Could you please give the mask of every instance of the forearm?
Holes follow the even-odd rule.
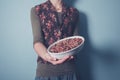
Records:
[[[36,42],[34,45],[34,49],[38,56],[39,56],[43,59],[46,60],[47,49],[46,48],[43,43],[39,42]]]

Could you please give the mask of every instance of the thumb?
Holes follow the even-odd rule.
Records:
[[[56,61],[57,59],[53,57],[51,57],[51,55],[47,53],[46,56],[47,60],[50,61]]]

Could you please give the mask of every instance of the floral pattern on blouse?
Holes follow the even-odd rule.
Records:
[[[39,15],[40,21],[40,22],[42,30],[44,37],[44,41],[47,48],[50,44],[51,44],[60,39],[70,36],[72,36],[76,25],[79,17],[79,11],[78,13],[77,9],[71,7],[67,7],[63,2],[62,5],[62,23],[59,23],[58,16],[57,14],[59,13],[55,11],[57,10],[55,8],[49,0],[44,3],[36,6],[36,9],[35,7],[38,17]]]

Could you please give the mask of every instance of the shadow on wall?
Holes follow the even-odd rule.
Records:
[[[98,71],[100,69],[104,71],[105,70],[110,73],[106,74],[109,75],[113,74],[114,73],[111,71],[114,71],[116,73],[118,73],[118,70],[120,70],[119,68],[120,66],[120,53],[119,55],[116,53],[119,53],[119,50],[118,52],[113,50],[113,49],[110,48],[109,50],[109,48],[104,50],[99,50],[93,47],[89,38],[88,29],[89,25],[88,23],[87,16],[83,11],[82,13],[79,9],[80,15],[79,13],[80,17],[79,25],[80,35],[83,36],[85,39],[85,44],[82,51],[81,50],[79,54],[77,54],[76,59],[77,68],[78,76],[78,80],[93,80],[94,76],[95,77],[93,72],[95,67],[97,66]],[[64,0],[68,5],[72,6],[76,5],[74,4],[79,0]],[[115,76],[118,78],[120,77],[115,75],[117,75],[118,74],[114,74],[114,76]],[[109,79],[113,77],[111,76],[109,77],[107,78]],[[105,77],[102,76],[101,79],[101,80]],[[96,64],[98,64],[102,66],[98,66]],[[110,70],[111,68],[114,69],[114,70]],[[93,66],[94,63],[96,66]],[[99,76],[104,75],[102,74],[100,75]],[[108,68],[109,66],[110,68]]]
[[[101,69],[101,67],[104,72],[104,68],[107,72],[110,72],[107,75],[112,75],[117,77],[120,78],[119,76],[116,76],[117,74],[118,73],[120,73],[120,72],[118,72],[116,71],[120,71],[119,66],[120,68],[120,58],[119,54],[112,49],[111,48],[109,49],[110,48],[103,50],[99,50],[93,47],[89,38],[88,30],[89,24],[88,25],[87,15],[83,12],[82,12],[79,10],[80,11],[79,16],[80,14],[79,28],[80,32],[79,34],[85,38],[85,44],[82,51],[76,56],[77,58],[76,62],[77,66],[78,74],[78,80],[93,80],[94,76],[95,77],[93,73],[92,73],[94,69],[93,68],[97,66],[91,66],[94,64],[101,64],[101,66],[96,69]],[[110,70],[110,68],[111,68],[114,70]],[[114,73],[113,72],[115,73],[117,73],[116,74],[112,74]],[[101,80],[103,79],[105,78],[101,78]],[[112,78],[114,77],[110,76]],[[107,67],[111,67],[109,68]],[[107,78],[109,79],[111,78]]]
[[[92,51],[92,47],[90,43],[88,32],[88,23],[86,14],[82,12],[80,12],[79,16],[80,14],[80,18],[78,19],[80,19],[79,26],[80,33],[79,34],[85,38],[85,44],[83,49],[80,53],[80,55],[79,53],[76,57],[77,70],[78,74],[78,80],[92,80],[91,71],[91,67],[90,52]],[[74,6],[77,1],[78,0],[71,0],[67,1],[69,0],[64,0],[66,4],[71,5],[69,6]]]
[[[92,79],[91,70],[91,57],[90,59],[91,54],[89,53],[92,53],[92,47],[89,39],[88,30],[88,23],[86,14],[82,12],[80,12],[79,16],[80,14],[80,19],[79,17],[80,20],[79,25],[80,35],[84,37],[85,39],[85,43],[83,49],[84,50],[81,50],[79,54],[77,56],[76,65],[77,63],[78,72],[78,76],[79,80],[94,80]]]
[[[120,53],[119,55],[120,52],[116,51],[115,51],[111,48],[109,48],[104,50],[92,49],[94,50],[93,55],[93,57],[97,58],[97,60],[101,62],[103,66],[112,67],[112,69],[116,70],[115,69],[118,71],[119,71],[120,74]],[[94,59],[93,62],[96,62]],[[96,53],[97,53],[97,54],[96,55]],[[116,66],[116,67],[115,68],[115,66]]]
[[[82,51],[81,50],[79,54],[77,54],[76,59],[77,57],[76,61],[78,74],[78,80],[94,80],[95,74],[93,74],[93,70],[95,71],[97,71],[93,69],[97,66],[93,66],[93,64],[97,64],[95,63],[101,64],[102,67],[98,67],[97,69],[100,70],[102,68],[103,72],[104,70],[104,69],[108,72],[110,73],[106,74],[107,75],[113,75],[107,78],[110,79],[116,76],[118,78],[120,78],[120,77],[115,75],[118,75],[120,72],[120,68],[119,70],[120,64],[120,58],[119,54],[118,56],[116,52],[111,49],[101,50],[96,49],[93,47],[89,38],[88,30],[89,24],[88,25],[87,15],[83,12],[80,11],[79,16],[80,14],[80,19],[79,23],[80,23],[79,25],[80,35],[84,37],[85,39],[85,44]],[[102,76],[103,78],[101,78],[101,80],[104,79],[104,77]],[[114,70],[110,70],[110,68],[111,68]],[[114,72],[115,74],[112,73]],[[107,67],[111,67],[109,68]]]

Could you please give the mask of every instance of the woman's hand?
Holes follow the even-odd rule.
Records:
[[[68,60],[74,59],[73,58],[73,56],[66,56],[61,59],[57,59],[50,56],[51,55],[47,53],[47,49],[46,48],[42,43],[39,42],[34,44],[34,48],[37,54],[43,59],[48,62],[52,63],[54,65],[60,64]]]
[[[50,56],[50,54],[46,53],[45,58],[46,61],[52,63],[54,65],[60,64],[68,60],[74,59],[73,58],[73,56],[66,56],[61,59],[57,59]]]

